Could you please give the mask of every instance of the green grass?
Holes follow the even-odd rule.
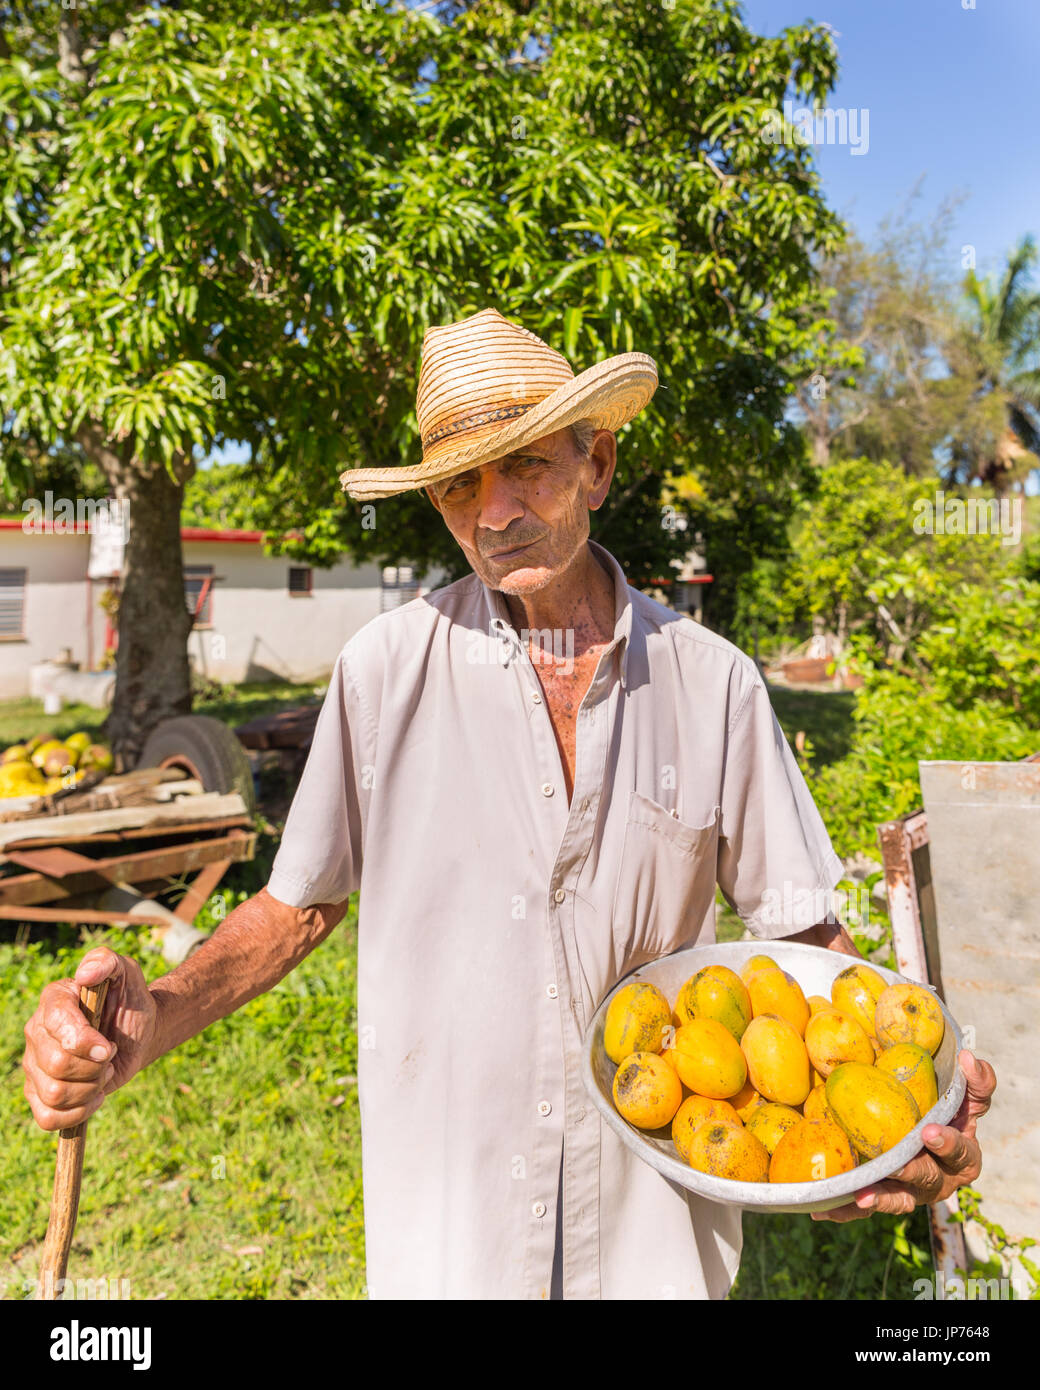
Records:
[[[817,768],[845,757],[851,747],[854,728],[852,713],[855,702],[855,692],[827,690],[793,690],[771,684],[769,688],[770,699],[779,723],[793,749],[796,735],[803,730],[811,741],[814,752],[813,766]]]
[[[729,1296],[731,1300],[913,1300],[915,1280],[932,1276],[926,1208],[917,1208],[909,1217],[875,1216],[849,1223],[815,1222],[808,1216],[743,1213],[744,1244],[739,1274]]]
[[[354,901],[344,923],[281,984],[154,1064],[108,1100],[90,1126],[80,1213],[69,1268],[69,1278],[130,1280],[130,1297],[179,1299],[360,1298],[364,1288],[364,1245],[356,1071],[355,959],[356,913]],[[134,933],[115,930],[88,935],[82,945],[0,945],[0,1028],[4,1081],[0,1094],[0,1119],[5,1137],[5,1181],[0,1187],[0,1275],[7,1297],[25,1297],[24,1281],[35,1279],[39,1247],[47,1222],[57,1139],[34,1126],[22,1093],[22,1028],[45,982],[70,974],[83,949],[102,941],[140,960],[149,979],[163,973],[163,966]]]
[[[287,682],[247,683],[239,686],[214,686],[212,694],[195,698],[193,712],[222,719],[233,727],[282,708],[316,702],[320,698],[314,685],[298,685]],[[42,701],[26,697],[0,702],[0,749],[40,733],[47,733],[62,738],[80,729],[98,734],[108,712],[79,704],[68,705],[57,715],[44,715]]]

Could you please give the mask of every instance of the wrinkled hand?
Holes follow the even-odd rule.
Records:
[[[155,1028],[156,1006],[138,963],[101,946],[84,954],[73,978],[56,981],[43,988],[38,1007],[25,1026],[26,1047],[22,1062],[26,1077],[23,1091],[38,1125],[49,1131],[73,1127],[97,1112],[107,1095],[126,1083],[145,1064]],[[97,984],[107,978],[110,982],[99,1030],[91,1028],[79,1005],[80,986]]]
[[[868,1217],[874,1213],[906,1214],[921,1204],[931,1204],[943,1200],[958,1188],[973,1183],[981,1171],[981,1150],[975,1136],[977,1119],[988,1111],[996,1080],[994,1068],[965,1049],[958,1054],[958,1062],[966,1079],[966,1092],[961,1105],[950,1125],[927,1124],[921,1134],[926,1147],[890,1178],[855,1193],[852,1202],[826,1212],[812,1213],[813,1219],[844,1222]]]

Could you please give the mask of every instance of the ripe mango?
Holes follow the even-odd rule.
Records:
[[[825,1119],[802,1119],[782,1136],[772,1155],[769,1172],[769,1182],[798,1183],[829,1178],[856,1168],[856,1159],[846,1135],[834,1121]]]
[[[746,1124],[749,1117],[757,1108],[769,1103],[754,1087],[749,1079],[736,1094],[728,1098],[728,1102],[736,1112],[743,1123]]]
[[[695,1095],[686,1098],[680,1105],[672,1121],[672,1139],[683,1161],[689,1162],[689,1148],[696,1131],[704,1125],[711,1123],[742,1126],[742,1122],[729,1102]]]
[[[619,1066],[614,1078],[612,1093],[616,1109],[629,1123],[641,1129],[656,1129],[670,1124],[682,1101],[682,1085],[674,1070],[657,1053],[637,1052],[627,1057]]]
[[[925,1049],[934,1057],[943,1039],[945,1026],[941,1008],[934,994],[925,987],[910,983],[901,983],[887,987],[878,1000],[875,1016],[876,1036],[885,1049],[899,1043],[913,1043]]]
[[[754,1016],[775,1015],[786,1019],[800,1036],[804,1036],[806,1026],[810,1017],[810,1010],[801,987],[793,977],[778,968],[758,970],[746,981]]]
[[[741,1090],[747,1079],[747,1065],[740,1045],[725,1026],[713,1019],[699,1018],[677,1029],[674,1040],[675,1052],[674,1064],[679,1077],[695,1094],[714,1099],[727,1099]]]
[[[751,1000],[744,983],[735,972],[722,965],[711,965],[702,969],[683,984],[676,1001],[675,1012],[684,1025],[698,1018],[710,1018],[722,1023],[733,1035],[739,1041],[752,1016]]]
[[[877,1001],[888,985],[881,975],[866,964],[856,963],[841,971],[832,982],[831,999],[835,1007],[842,1013],[857,1022],[868,1036],[875,1034],[874,1017]]]
[[[866,1158],[874,1158],[889,1150],[914,1128],[920,1118],[919,1106],[910,1091],[896,1078],[872,1065],[847,1061],[836,1068],[826,1082],[826,1102],[835,1120],[848,1137],[854,1148]]]
[[[763,1144],[744,1128],[722,1123],[708,1123],[697,1129],[690,1143],[688,1161],[691,1167],[716,1177],[749,1182],[767,1182],[769,1172],[769,1155]]]
[[[739,973],[741,979],[746,985],[750,977],[760,969],[776,969],[780,968],[772,958],[764,955],[756,955],[749,958],[747,962],[742,966]]]
[[[815,1071],[825,1079],[841,1062],[858,1061],[868,1064],[874,1063],[874,1052],[867,1034],[857,1021],[833,1009],[812,1016],[806,1026],[805,1045]]]
[[[824,1084],[813,1087],[803,1106],[803,1116],[807,1119],[833,1119],[826,1101],[826,1093]]]
[[[748,1075],[754,1087],[765,1099],[794,1107],[801,1105],[807,1098],[810,1088],[810,1063],[803,1039],[789,1021],[774,1015],[762,1015],[752,1019],[740,1043],[746,1060]]]
[[[746,1129],[762,1142],[771,1156],[785,1133],[795,1125],[802,1123],[802,1117],[794,1108],[774,1102],[768,1102],[754,1110],[748,1120]]]
[[[55,739],[51,739],[39,744],[31,753],[31,761],[34,766],[42,770],[46,759],[49,754],[56,749],[64,747],[60,741]]]
[[[645,982],[635,982],[620,988],[608,1007],[604,1025],[604,1049],[611,1060],[619,1065],[627,1056],[637,1052],[660,1052],[665,1030],[671,1026],[671,1012],[666,998],[655,985]]]
[[[810,1009],[810,1017],[820,1012],[834,1008],[832,1001],[820,995],[813,995],[806,998]]]
[[[903,1084],[912,1093],[922,1117],[937,1103],[938,1098],[936,1074],[932,1057],[924,1048],[912,1043],[896,1044],[883,1051],[876,1061],[875,1066],[893,1076]]]

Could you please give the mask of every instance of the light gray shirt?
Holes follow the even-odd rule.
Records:
[[[548,1298],[562,1148],[564,1157],[563,1290],[564,1298],[722,1298],[736,1275],[741,1249],[740,1210],[705,1201],[674,1186],[631,1153],[601,1121],[580,1079],[581,1042],[596,1007],[623,974],[667,951],[713,941],[715,883],[757,937],[790,936],[824,915],[794,919],[776,904],[830,893],[843,871],[751,659],[728,641],[629,587],[615,558],[590,541],[615,581],[615,630],[578,713],[574,793],[568,806],[563,765],[536,670],[499,593],[472,575],[373,619],[347,642],[337,661],[267,890],[293,907],[343,900],[359,889],[358,954],[359,1087],[369,1297],[377,1298]]]

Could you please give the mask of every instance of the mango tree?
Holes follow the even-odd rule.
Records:
[[[458,549],[421,492],[363,508],[344,499],[336,477],[345,467],[415,460],[414,392],[423,330],[492,304],[551,341],[580,368],[618,350],[646,350],[660,362],[663,389],[623,439],[618,479],[593,531],[622,557],[634,583],[650,579],[690,546],[682,532],[662,524],[662,486],[680,478],[730,518],[722,562],[738,570],[755,546],[780,535],[803,445],[783,409],[819,324],[807,307],[813,256],[838,244],[843,229],[821,199],[808,147],[774,140],[775,115],[789,91],[822,102],[835,81],[836,51],[828,29],[808,23],[764,39],[748,29],[734,0],[503,3],[345,7],[266,0],[180,5],[109,0],[71,6],[0,3],[0,379],[3,383],[1,472],[9,498],[27,494],[56,451],[71,452],[130,504],[114,708],[107,729],[122,763],[132,763],[154,723],[191,708],[179,527],[184,488],[205,455],[230,440],[248,446],[255,512],[273,547],[324,564],[343,551],[364,562],[459,565]]]

